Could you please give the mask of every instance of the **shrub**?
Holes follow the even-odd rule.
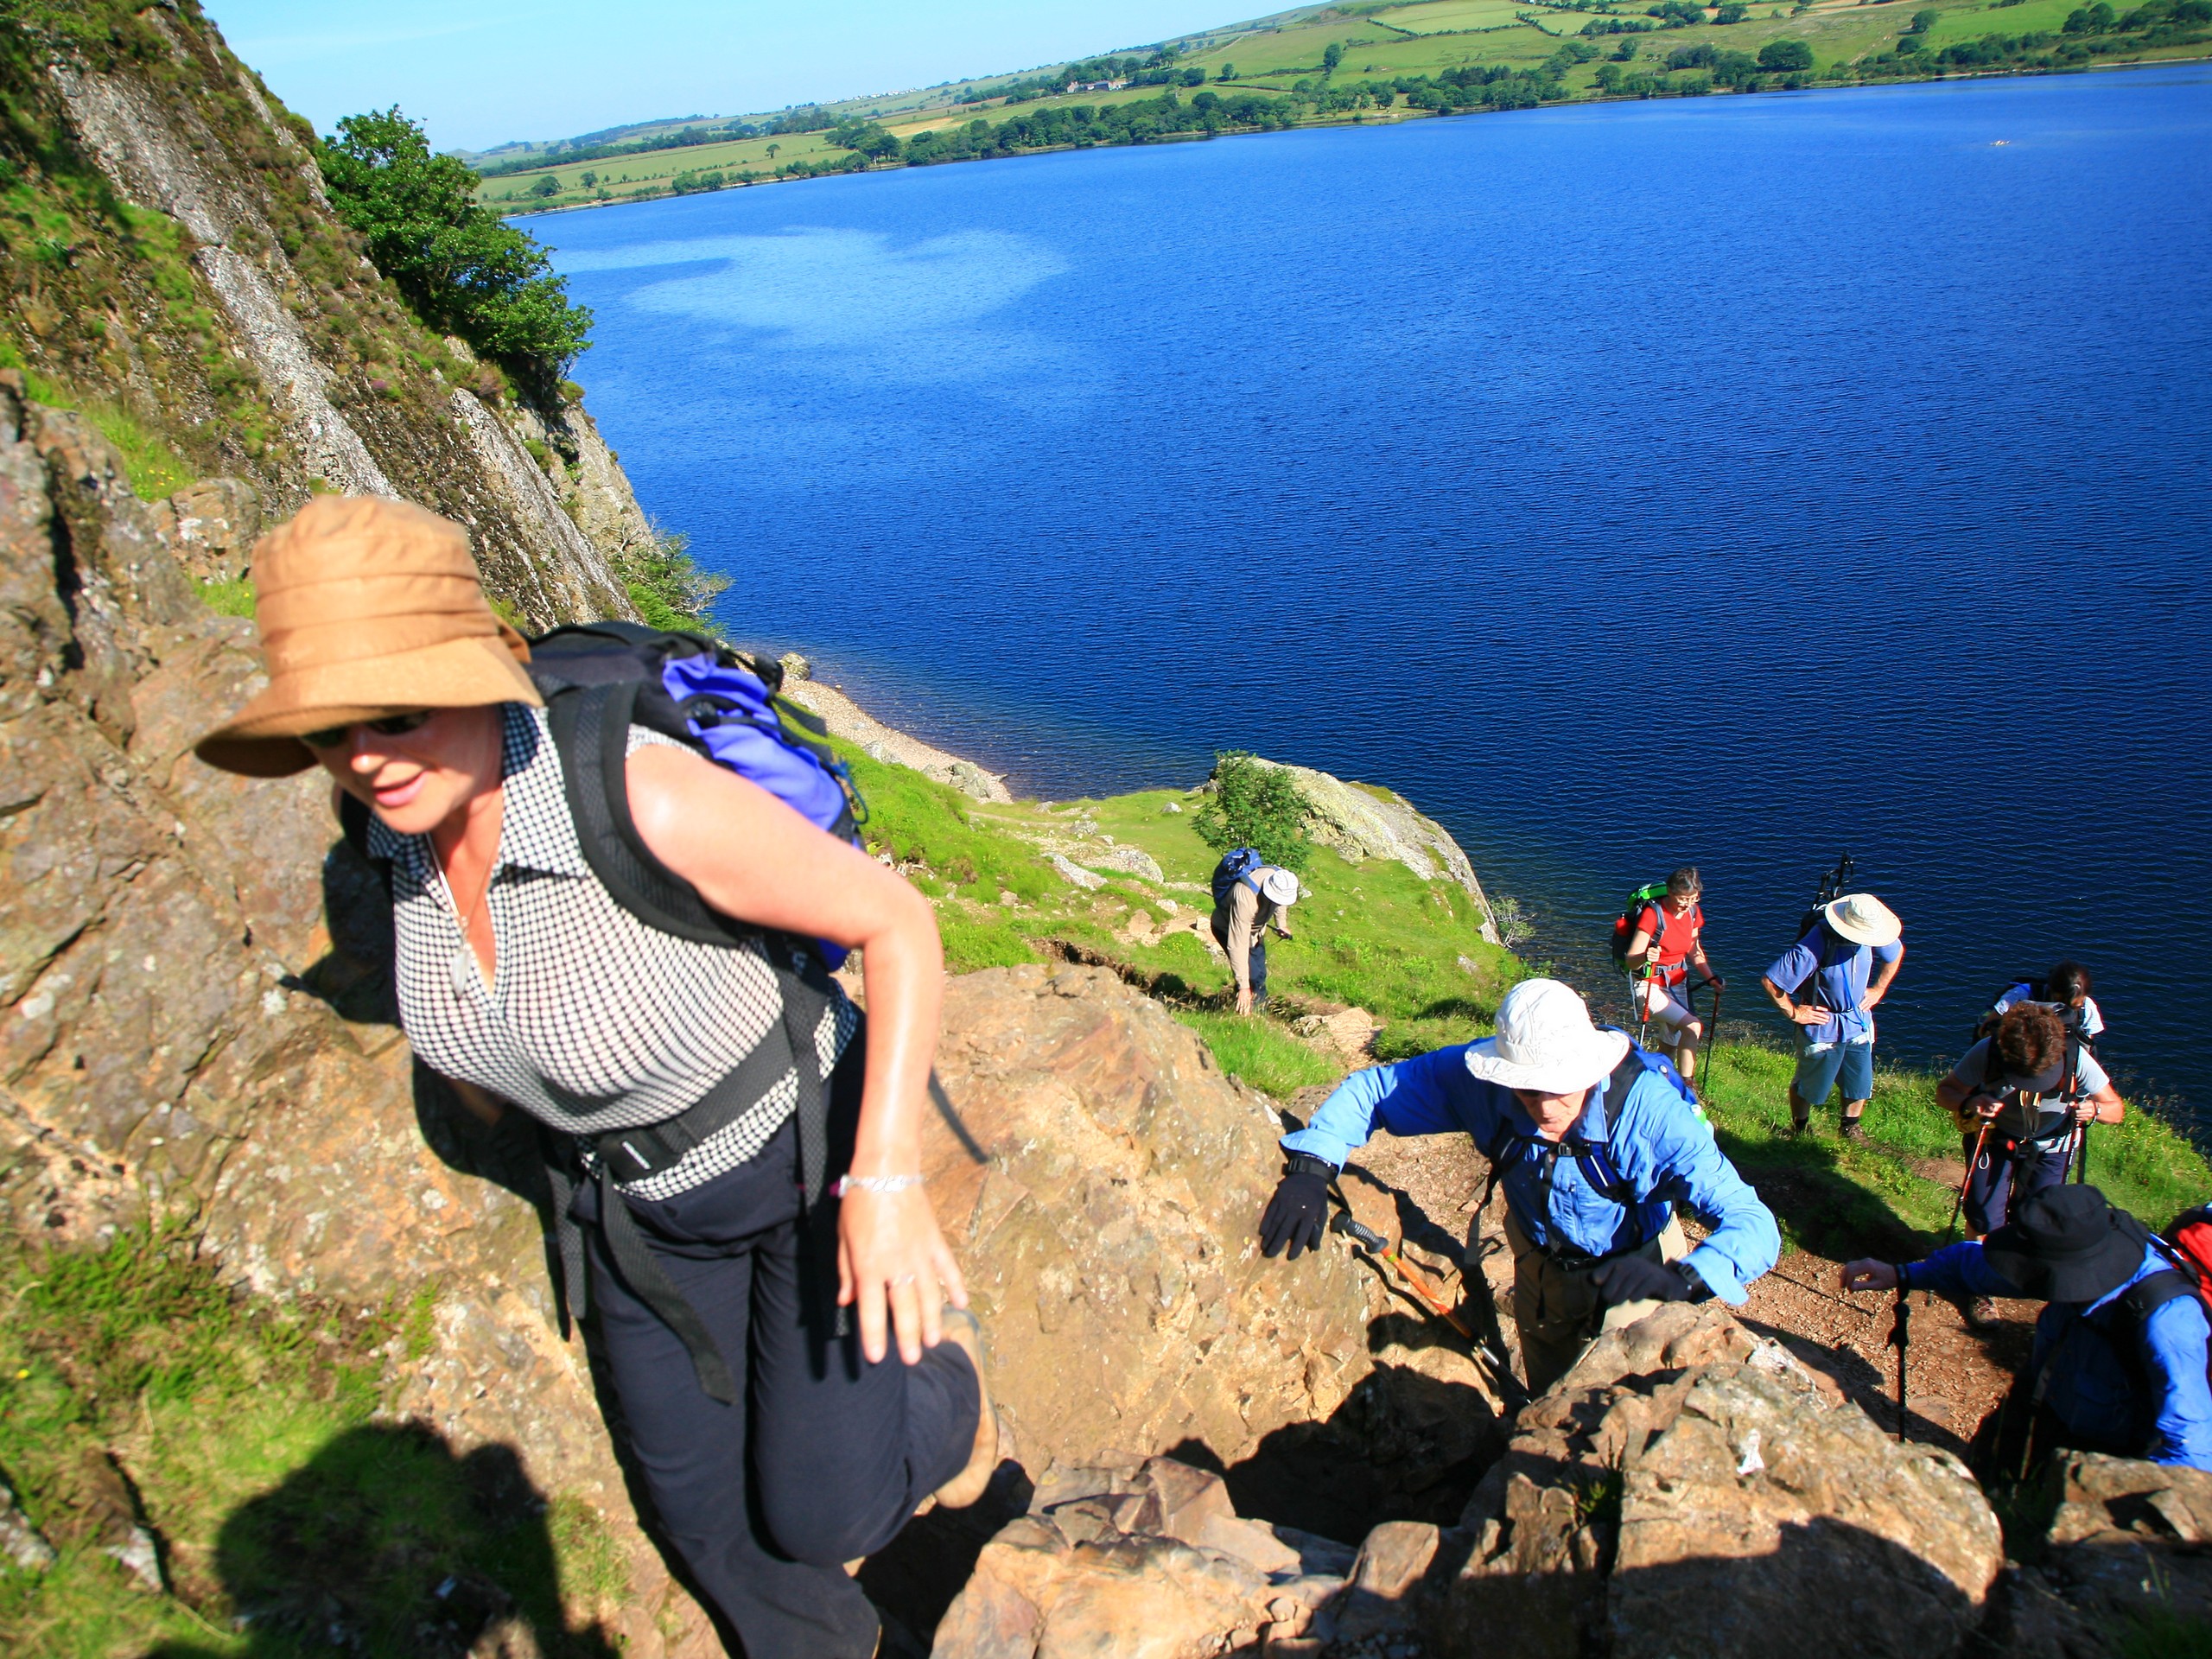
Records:
[[[1758,66],[1764,70],[1780,73],[1801,72],[1814,67],[1814,55],[1809,44],[1803,40],[1781,39],[1765,43],[1758,53]]]
[[[1247,752],[1218,752],[1211,796],[1193,817],[1193,826],[1201,839],[1217,852],[1246,846],[1257,849],[1268,862],[1292,871],[1303,870],[1311,854],[1311,842],[1303,824],[1312,807],[1287,771],[1266,765]]]
[[[455,157],[432,154],[422,128],[395,108],[344,118],[317,153],[334,206],[346,222],[366,237],[368,255],[399,287],[423,321],[438,333],[457,334],[486,355],[499,359],[543,386],[556,383],[588,342],[591,312],[569,303],[565,282],[552,272],[545,251],[533,238],[502,223],[474,200],[478,177]]]

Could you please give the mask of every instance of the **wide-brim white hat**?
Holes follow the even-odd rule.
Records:
[[[1279,906],[1287,906],[1296,901],[1300,895],[1300,887],[1296,876],[1289,871],[1279,868],[1269,868],[1262,878],[1262,890],[1265,897]]]
[[[1464,1058],[1473,1077],[1510,1089],[1564,1096],[1588,1088],[1609,1074],[1627,1055],[1630,1044],[1626,1033],[1597,1029],[1581,997],[1570,986],[1554,979],[1530,979],[1516,985],[1499,1004],[1495,1036],[1470,1045]]]
[[[1903,932],[1900,918],[1872,893],[1853,893],[1839,898],[1823,907],[1829,927],[1847,941],[1866,946],[1883,947],[1897,942]]]

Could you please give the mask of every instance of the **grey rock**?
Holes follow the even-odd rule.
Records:
[[[1075,864],[1061,854],[1052,853],[1048,855],[1052,866],[1066,882],[1086,890],[1097,890],[1106,886],[1106,878],[1091,870]]]
[[[787,684],[807,681],[812,678],[812,667],[809,658],[796,652],[787,652],[778,659]]]
[[[4,1484],[0,1484],[0,1554],[19,1571],[41,1574],[52,1567],[58,1557],[54,1549],[18,1507],[14,1494]]]
[[[1091,855],[1091,861],[1102,868],[1135,875],[1154,882],[1164,881],[1164,873],[1155,859],[1141,849],[1134,847],[1112,847],[1104,853]]]

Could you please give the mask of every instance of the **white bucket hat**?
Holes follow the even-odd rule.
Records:
[[[1265,897],[1279,906],[1289,906],[1300,896],[1301,890],[1297,877],[1291,872],[1280,868],[1269,868],[1262,879],[1262,890]]]
[[[1536,1090],[1548,1095],[1567,1095],[1590,1087],[1611,1071],[1629,1053],[1630,1039],[1624,1032],[1597,1030],[1581,997],[1564,982],[1540,978],[1522,982],[1507,993],[1498,1007],[1495,1036],[1470,1045],[1464,1058],[1473,1077],[1511,1089]]]
[[[1839,898],[1823,907],[1829,927],[1847,941],[1861,945],[1884,947],[1894,943],[1901,937],[1902,921],[1876,897],[1869,893],[1853,893]]]

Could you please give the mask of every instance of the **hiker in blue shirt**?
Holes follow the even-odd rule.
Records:
[[[1860,1120],[1871,1098],[1875,1023],[1872,1013],[1893,982],[1904,953],[1898,918],[1871,893],[1845,895],[1824,906],[1815,924],[1770,968],[1762,982],[1771,1000],[1797,1029],[1800,1054],[1789,1091],[1793,1134],[1805,1134],[1815,1105],[1824,1104],[1840,1080],[1844,1099],[1841,1133],[1855,1141],[1866,1138]]]
[[[1992,1474],[2016,1477],[2028,1458],[2062,1446],[2212,1471],[2212,1386],[2206,1375],[2210,1328],[2195,1281],[2138,1219],[2110,1205],[2095,1186],[2056,1186],[2016,1205],[2013,1219],[1980,1241],[1955,1244],[1919,1262],[1897,1267],[1873,1260],[1853,1261],[1840,1270],[1844,1290],[1924,1289],[1955,1300],[1970,1296],[2030,1297],[2044,1300],[2030,1363],[2000,1409]]]
[[[1668,1300],[1719,1299],[1741,1306],[1749,1283],[1775,1265],[1780,1243],[1774,1217],[1719,1150],[1677,1073],[1660,1057],[1637,1049],[1624,1032],[1595,1029],[1581,998],[1564,982],[1540,978],[1516,984],[1499,1005],[1496,1037],[1353,1073],[1322,1104],[1307,1127],[1282,1139],[1288,1167],[1260,1224],[1267,1255],[1317,1248],[1327,1217],[1328,1186],[1347,1159],[1378,1127],[1399,1136],[1465,1131],[1492,1162],[1491,1183],[1506,1193],[1506,1233],[1516,1259],[1514,1307],[1529,1390],[1540,1394],[1567,1372],[1600,1332],[1629,1324]],[[1674,1212],[1679,1204],[1712,1224],[1708,1239],[1690,1250]]]

